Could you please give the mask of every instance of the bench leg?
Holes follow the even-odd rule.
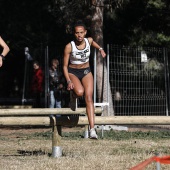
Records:
[[[61,157],[62,155],[62,149],[60,145],[61,145],[61,126],[56,126],[56,121],[55,117],[51,118],[53,119],[52,136],[52,157],[56,158],[57,157]]]
[[[85,125],[85,127],[84,138],[89,138],[89,125]]]

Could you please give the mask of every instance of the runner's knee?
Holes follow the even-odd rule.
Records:
[[[82,97],[84,93],[84,90],[83,89],[76,91],[77,98],[78,97]]]

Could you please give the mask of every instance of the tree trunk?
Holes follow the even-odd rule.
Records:
[[[102,103],[103,102],[107,102],[107,73],[106,62],[106,58],[103,59],[99,51],[97,51],[97,68],[96,73],[97,73],[96,77],[97,85],[97,90],[98,102]],[[103,7],[103,1],[99,1],[101,2],[96,4],[97,0],[92,0],[93,9],[92,18],[91,28],[91,32],[93,36],[94,41],[98,43],[102,48],[103,46]],[[109,85],[109,107],[106,106],[104,107],[103,116],[107,116],[114,115],[113,105],[111,91],[110,86],[110,82]],[[105,52],[107,51],[105,48]]]

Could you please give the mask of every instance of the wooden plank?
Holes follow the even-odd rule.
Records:
[[[27,109],[30,108],[28,109],[32,108],[32,105],[0,105],[0,109]]]
[[[100,116],[96,116],[95,119],[95,123],[98,125],[170,125],[170,117],[168,116],[106,116],[104,117]],[[84,117],[80,117],[80,120],[79,124],[84,123],[85,120],[81,120]]]
[[[75,111],[73,111],[69,108],[32,108],[30,109],[0,109],[0,116],[25,116],[42,115],[55,115],[57,114],[62,115],[79,114],[86,114],[86,108],[79,108]],[[101,114],[102,112],[102,108],[100,107],[96,107],[95,110],[95,114]]]
[[[95,119],[95,124],[98,125],[170,125],[170,117],[166,116],[144,116],[146,117],[140,116],[104,116],[96,116]],[[52,124],[50,120],[50,117],[34,117],[36,116],[32,117],[28,116],[30,117],[0,117],[0,126],[20,125],[40,125],[51,126]],[[85,125],[89,124],[87,116],[62,116],[56,120],[57,125],[74,125],[72,126],[79,125]]]

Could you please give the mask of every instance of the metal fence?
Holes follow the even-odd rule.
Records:
[[[169,95],[170,97],[169,82],[169,66],[168,61],[169,51],[167,48],[145,47],[138,47],[120,46],[109,44],[109,66],[110,70],[109,73],[110,85],[112,93],[113,104],[115,115],[120,116],[127,115],[139,115],[143,116],[156,115],[169,115],[170,106],[170,102]],[[45,47],[42,53],[41,58],[36,58],[36,54],[32,54],[35,60],[39,60],[43,67],[45,75],[49,74],[47,72],[50,62],[52,58],[58,58],[60,61],[60,68],[62,71],[62,60],[63,46],[58,46],[56,47]],[[48,83],[47,77],[45,76],[45,80],[44,85],[45,89],[43,99],[44,107],[47,107],[47,103],[48,101],[47,96],[48,86],[45,82]],[[30,97],[28,92],[30,82],[26,82],[26,92],[25,96],[27,100]],[[81,105],[79,104],[80,107],[85,106],[83,98],[80,101]],[[28,73],[28,77],[31,77],[31,73]],[[67,104],[63,104],[63,107],[67,106]],[[31,70],[32,65],[28,66]],[[69,99],[69,97],[65,97],[64,99]],[[64,103],[68,103],[68,101]]]
[[[115,115],[139,115],[144,116],[155,115],[159,116],[160,115],[168,115],[168,107],[169,99],[168,95],[169,91],[169,79],[168,74],[169,76],[168,62],[167,60],[168,56],[167,49],[163,48],[149,48],[133,47],[123,46],[109,45],[110,53],[110,82],[113,100]]]
[[[109,66],[110,70],[109,73],[110,85],[112,93],[113,104],[115,115],[119,116],[126,115],[126,116],[135,115],[147,116],[152,115],[169,115],[168,110],[169,112],[169,80],[168,57],[168,49],[164,48],[148,47],[139,47],[119,46],[110,44],[112,45],[108,45],[109,49]],[[46,50],[45,54],[47,54],[45,58],[44,68],[45,70],[45,65],[49,66],[52,57],[58,57],[60,61],[60,68],[62,72],[62,55],[63,49],[59,47],[54,49],[52,47],[48,47],[48,53]],[[84,100],[83,98],[78,102],[81,103],[80,107],[84,106]]]

